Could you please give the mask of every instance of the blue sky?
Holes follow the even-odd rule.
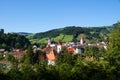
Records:
[[[60,28],[68,26],[80,26],[85,27],[100,26],[104,26],[111,25],[119,21],[120,21],[120,0],[0,0],[0,28],[1,28],[5,29],[5,32],[29,32],[34,33],[47,31],[53,29]]]

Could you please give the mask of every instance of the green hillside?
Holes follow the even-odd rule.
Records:
[[[61,40],[63,42],[68,42],[73,40],[73,35],[68,35],[60,34],[60,35],[52,39],[57,42],[59,40]]]
[[[61,34],[58,36],[50,39],[56,42],[59,40],[61,40],[63,42],[69,42],[73,40],[73,35],[65,35]],[[49,38],[43,37],[45,38],[37,39],[30,39],[30,42],[33,43],[39,43],[46,44],[48,39]]]
[[[77,41],[79,40],[79,36],[80,34],[84,34],[85,36],[86,41],[90,42],[88,41],[94,42],[98,40],[96,39],[101,40],[102,40],[106,37],[109,36],[109,33],[111,29],[111,27],[107,26],[109,27],[105,26],[107,27],[91,27],[93,28],[89,27],[91,28],[87,27],[89,28],[79,27],[64,27],[66,28],[52,30],[42,33],[31,34],[27,36],[28,40],[29,38],[31,42],[34,43],[47,43],[47,39],[50,38],[56,42],[59,40],[61,40],[63,42]]]
[[[27,38],[33,43],[47,43],[47,39],[50,38],[56,42],[59,40],[61,40],[63,42],[68,42],[72,41],[76,42],[79,41],[79,36],[82,34],[86,35],[84,36],[85,38],[88,43],[93,43],[97,41],[103,41],[105,38],[109,37],[109,34],[112,29],[115,28],[116,24],[119,24],[117,23],[115,24],[111,25],[113,26],[109,26],[93,27],[84,27],[74,26],[70,26],[63,28],[55,29],[44,32],[33,34],[28,35]]]

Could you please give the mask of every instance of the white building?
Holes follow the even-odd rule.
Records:
[[[84,44],[84,40],[83,37],[81,37],[80,42],[81,46],[82,45]]]
[[[57,46],[57,53],[60,53],[62,50],[62,44],[60,40],[59,39]]]

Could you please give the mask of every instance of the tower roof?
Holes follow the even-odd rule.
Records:
[[[62,45],[62,43],[59,39],[57,44],[59,45]]]

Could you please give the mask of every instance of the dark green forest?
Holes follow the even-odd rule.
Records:
[[[27,55],[25,55],[22,59],[18,61],[18,60],[14,58],[15,59],[11,61],[12,66],[11,69],[8,69],[6,70],[3,68],[0,69],[0,80],[120,80],[120,58],[120,42],[119,44],[120,38],[120,24],[116,24],[114,29],[110,31],[110,33],[108,39],[108,45],[107,50],[106,50],[102,48],[94,47],[95,46],[91,47],[85,46],[85,50],[84,55],[79,54],[74,56],[70,54],[66,51],[66,48],[63,48],[62,52],[59,54],[57,56],[55,63],[55,65],[47,65],[46,60],[40,60],[39,61],[38,56],[44,55],[44,53],[40,51],[41,52],[37,52],[35,56],[33,57],[32,47],[29,46],[27,49],[28,49]],[[93,57],[93,59],[86,59],[86,57]],[[11,58],[13,59],[12,55]]]
[[[16,33],[10,33],[4,34],[6,33],[0,33],[0,48],[3,49],[10,50],[14,48],[17,49],[15,48],[25,49],[30,45],[30,41],[24,36],[23,35],[19,35]]]

